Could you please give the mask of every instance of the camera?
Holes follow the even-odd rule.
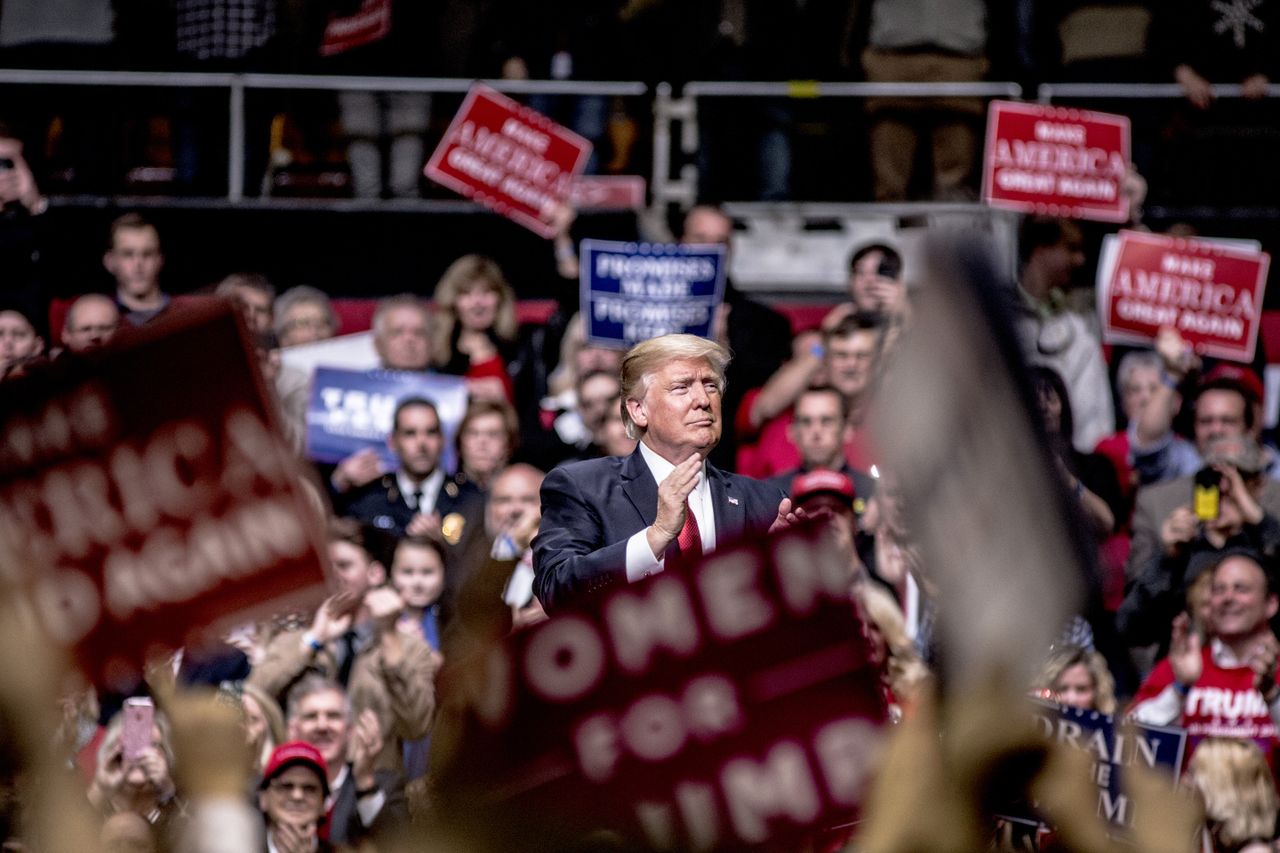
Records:
[[[1219,471],[1211,467],[1201,468],[1195,475],[1193,489],[1193,507],[1196,518],[1201,521],[1210,521],[1218,518],[1221,493],[1221,475]]]

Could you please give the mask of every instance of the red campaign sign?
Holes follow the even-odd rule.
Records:
[[[644,177],[629,175],[611,175],[607,176],[581,176],[573,184],[571,192],[571,204],[578,209],[609,210],[634,210],[644,207],[646,187]]]
[[[1018,102],[993,101],[989,106],[983,177],[983,200],[992,206],[1028,213],[1123,223],[1128,217],[1128,203],[1121,190],[1130,162],[1130,123],[1125,116]]]
[[[1262,304],[1269,263],[1269,254],[1202,240],[1183,239],[1140,232],[1121,231],[1117,238],[1118,246],[1110,275],[1100,283],[1099,304],[1105,337],[1108,343],[1150,343],[1162,326],[1172,326],[1202,354],[1245,363],[1252,362],[1262,315]]]
[[[59,647],[73,652],[87,673],[102,685],[122,687],[137,683],[142,664],[156,653],[172,650],[238,621],[307,603],[322,587],[322,519],[303,491],[295,460],[281,436],[252,355],[231,306],[210,301],[175,310],[173,316],[117,338],[118,344],[82,358],[67,356],[4,385],[0,400],[0,595],[14,612]]]
[[[392,0],[363,0],[359,9],[350,16],[330,16],[324,31],[319,49],[320,55],[326,57],[340,54],[385,38],[390,33]]]
[[[761,542],[730,546],[687,570],[678,567],[604,594],[471,655],[454,655],[441,679],[442,711],[435,738],[444,761],[438,780],[443,814],[466,822],[467,831],[492,833],[490,849],[558,850],[595,831],[617,832],[646,849],[795,849],[799,837],[853,820],[873,773],[887,711],[878,668],[870,659],[866,635],[849,594],[850,563],[825,535],[810,527]]]
[[[472,87],[445,135],[424,169],[427,177],[494,210],[544,237],[553,237],[555,228],[544,219],[556,205],[567,204],[576,175],[584,168],[592,147],[589,141],[549,119],[486,86],[479,84]]]

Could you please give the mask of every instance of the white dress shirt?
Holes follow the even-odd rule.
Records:
[[[417,514],[430,514],[433,510],[445,478],[444,471],[437,467],[420,485],[416,484],[401,470],[396,473],[397,484],[406,503],[410,503],[412,496],[416,491],[420,490],[422,494],[418,505],[409,507]]]
[[[697,484],[688,497],[688,504],[698,524],[703,553],[709,553],[715,549],[715,516],[710,486],[706,474],[706,463],[704,459]],[[646,536],[646,527],[628,539],[626,550],[626,575],[629,583],[651,574],[663,571],[665,567],[665,554],[654,557]],[[642,457],[659,486],[669,476],[676,466],[660,456],[642,441],[638,445]]]

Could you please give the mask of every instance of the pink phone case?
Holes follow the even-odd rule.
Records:
[[[150,701],[141,702],[127,701],[123,708],[124,718],[121,739],[122,753],[126,762],[136,760],[144,750],[151,746],[154,708]]]

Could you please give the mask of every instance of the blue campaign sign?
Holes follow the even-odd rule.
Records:
[[[467,405],[467,388],[463,377],[384,370],[358,371],[318,366],[314,374],[307,414],[307,453],[309,458],[321,462],[336,463],[366,446],[378,450],[388,470],[394,470],[398,463],[386,443],[396,407],[401,400],[411,397],[424,397],[436,405],[444,435],[444,451],[441,464],[449,473],[456,469],[454,438]]]
[[[1034,703],[1033,713],[1037,731],[1047,739],[1068,747],[1087,752],[1092,760],[1090,778],[1098,787],[1097,815],[1117,825],[1130,826],[1133,820],[1132,803],[1122,786],[1123,768],[1136,765],[1159,771],[1169,775],[1171,786],[1180,774],[1187,737],[1185,729],[1150,725],[1127,721],[1118,725],[1110,715],[1038,701]]]
[[[710,338],[714,315],[723,298],[725,282],[725,247],[718,245],[691,245],[632,243],[586,240],[581,243],[580,296],[588,343],[622,349],[659,335],[682,332]]]

